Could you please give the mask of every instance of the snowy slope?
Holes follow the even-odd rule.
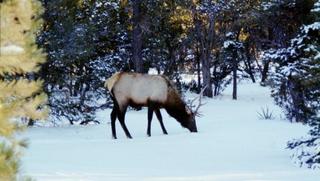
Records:
[[[285,149],[287,140],[305,135],[308,128],[300,124],[293,124],[281,119],[281,110],[274,105],[268,89],[260,87],[256,84],[246,84],[240,84],[238,101],[231,100],[231,90],[227,89],[221,97],[213,99],[205,99],[206,104],[202,109],[203,116],[197,120],[199,133],[191,134],[163,111],[164,122],[168,131],[169,135],[163,135],[158,122],[154,116],[152,127],[152,137],[146,137],[147,114],[145,110],[137,112],[133,111],[128,112],[126,116],[127,125],[134,139],[130,140],[125,138],[124,134],[119,124],[117,124],[118,140],[112,140],[109,122],[109,110],[102,112],[98,115],[101,120],[105,120],[104,124],[88,126],[78,126],[46,128],[32,128],[25,133],[25,137],[29,138],[30,145],[23,158],[23,164],[22,171],[26,174],[41,181],[51,181],[55,180],[72,181],[86,180],[91,181],[121,181],[125,180],[132,181],[148,180],[155,181],[174,181],[178,180],[203,181],[315,181],[320,180],[320,171],[311,170],[299,167],[292,162],[290,156],[293,151]],[[267,106],[272,110],[275,116],[275,120],[260,120],[256,112],[260,112],[261,108]]]

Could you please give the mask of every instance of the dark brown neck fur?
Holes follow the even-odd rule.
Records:
[[[176,119],[179,123],[180,122],[183,127],[187,127],[188,123],[187,121],[188,121],[189,116],[186,110],[186,105],[182,99],[181,99],[179,94],[174,87],[169,87],[167,102],[167,103],[164,107],[169,115]]]

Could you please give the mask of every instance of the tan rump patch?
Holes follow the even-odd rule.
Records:
[[[111,76],[111,77],[106,80],[104,86],[110,91],[111,91],[115,83],[119,80],[121,72],[116,72],[116,73]]]

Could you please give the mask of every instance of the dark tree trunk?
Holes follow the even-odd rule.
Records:
[[[197,47],[196,54],[196,59],[197,67],[196,65],[197,69],[197,86],[198,84],[197,89],[197,93],[200,93],[201,89],[201,69],[200,65],[201,67],[200,59],[200,55],[199,50]]]
[[[217,96],[219,93],[219,82],[218,84],[219,81],[217,79],[217,66],[214,66],[213,72],[214,80],[213,78],[214,92],[214,96]]]
[[[287,87],[288,85],[288,92],[290,95],[292,99],[291,111],[290,116],[291,122],[293,119],[297,122],[301,122],[306,123],[307,121],[305,114],[307,114],[307,113],[304,109],[305,102],[303,94],[303,92],[301,89],[302,86],[297,81],[293,80],[291,74],[288,78]]]
[[[200,93],[201,89],[201,72],[200,63],[200,59],[198,59],[197,62],[197,85],[198,83],[197,90],[198,88],[197,93]]]
[[[259,58],[258,53],[256,47],[253,47],[253,56],[255,57],[253,57],[257,66],[260,73],[262,76],[262,73],[263,71],[261,66],[258,61],[258,56]]]
[[[202,65],[201,66],[202,74],[203,86],[207,86],[203,93],[203,95],[209,97],[213,97],[212,85],[210,69],[210,62],[211,52],[213,47],[215,31],[214,32],[215,20],[214,14],[210,14],[209,17],[209,27],[205,26],[200,18],[197,13],[195,7],[193,7],[192,12],[193,10],[193,15],[195,23],[195,29],[196,37],[198,42],[200,61]]]
[[[246,52],[246,60],[245,58],[244,63],[246,67],[246,71],[249,75],[253,83],[257,82],[256,81],[255,79],[253,70],[251,61],[251,57],[252,57],[250,53],[250,48],[248,44],[245,48]]]
[[[262,74],[261,82],[264,83],[266,82],[264,81],[266,81],[268,76],[269,64],[271,62],[267,61],[269,62],[265,62],[263,67]]]
[[[213,46],[214,28],[215,22],[213,17],[210,17],[210,22],[208,28],[206,32],[206,27],[203,26],[199,20],[198,23],[196,23],[198,30],[197,30],[200,41],[200,56],[202,67],[201,69],[202,71],[203,86],[207,86],[203,93],[203,95],[209,97],[213,97],[212,85],[210,69],[211,68],[210,63],[210,59],[211,51]]]
[[[34,126],[34,120],[29,118],[28,123],[28,125],[29,127]]]
[[[248,64],[247,69],[247,71],[246,71],[249,75],[253,83],[257,82],[256,81],[253,73],[252,68],[250,64]]]
[[[168,76],[172,76],[173,74],[176,70],[177,69],[175,57],[175,50],[171,47],[170,43],[167,43],[169,54],[169,63],[164,72],[164,75]]]
[[[233,64],[232,68],[233,72],[233,95],[232,93],[233,97],[233,100],[237,100],[237,74],[238,64],[236,54],[235,52],[233,55]]]
[[[203,93],[203,95],[209,97],[213,97],[212,85],[211,78],[210,69],[210,65],[209,58],[203,55],[201,57],[202,69],[203,85],[207,87],[206,88]]]
[[[132,0],[133,10],[133,23],[132,44],[133,58],[134,70],[141,73],[144,72],[142,56],[142,30],[140,25],[141,17],[141,10],[140,12],[141,4],[141,0]]]

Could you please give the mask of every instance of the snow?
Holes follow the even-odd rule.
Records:
[[[318,0],[319,1],[315,2],[314,7],[311,11],[316,13],[319,12],[320,12],[320,1]]]
[[[315,22],[309,25],[303,26],[303,30],[306,34],[311,30],[319,30],[320,28],[320,22]]]
[[[0,54],[5,55],[15,55],[24,53],[24,49],[20,46],[16,45],[8,45],[0,47]]]
[[[99,125],[34,128],[28,129],[22,137],[27,137],[30,143],[29,147],[25,152],[22,162],[22,171],[27,175],[41,181],[52,181],[56,180],[69,181],[139,181],[143,180],[160,181],[267,181],[314,181],[320,179],[320,171],[301,168],[292,162],[290,157],[292,150],[285,149],[288,140],[306,135],[308,128],[303,125],[286,121],[280,109],[274,105],[269,89],[261,87],[257,84],[241,83],[239,89],[238,101],[232,100],[231,86],[221,96],[213,99],[203,99],[206,103],[201,110],[203,116],[197,119],[199,133],[191,133],[184,129],[172,118],[163,111],[164,123],[170,135],[163,135],[155,115],[153,120],[151,137],[146,137],[147,114],[146,110],[138,111],[129,111],[126,116],[126,123],[133,137],[132,141],[126,138],[119,124],[117,124],[118,140],[111,139],[111,131],[109,121],[110,110],[99,112],[98,117],[104,123]],[[273,120],[260,120],[258,114],[265,107],[269,108],[275,116]],[[186,94],[190,99],[196,95]]]
[[[318,52],[316,56],[313,58],[316,60],[320,59],[320,52]],[[320,65],[319,64],[319,66],[320,66]]]
[[[226,32],[226,37],[230,37],[234,36],[234,33],[232,32],[228,32],[227,34]]]
[[[230,40],[228,40],[224,42],[223,46],[224,48],[228,48],[233,45],[235,45],[235,42]]]

